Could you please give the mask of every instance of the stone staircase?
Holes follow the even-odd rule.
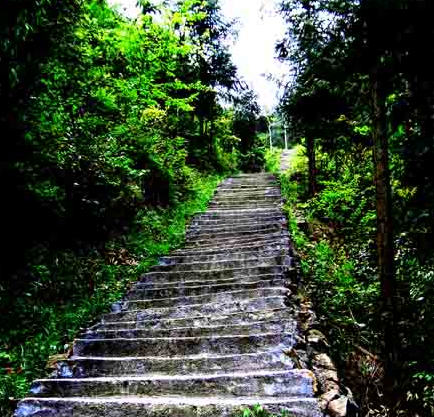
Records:
[[[87,330],[75,340],[72,355],[67,361],[58,363],[58,371],[51,378],[37,380],[32,384],[30,396],[19,403],[15,417],[53,417],[132,417],[241,416],[244,408],[259,404],[274,414],[286,410],[296,416],[317,417],[321,415],[314,394],[314,377],[311,371],[297,368],[288,354],[295,343],[297,328],[295,313],[287,306],[292,263],[289,253],[289,238],[281,208],[280,190],[273,176],[266,174],[249,174],[228,179],[220,185],[206,213],[196,216],[189,230],[184,248],[165,257],[136,283],[123,300],[113,306],[112,312],[103,316],[100,322]]]

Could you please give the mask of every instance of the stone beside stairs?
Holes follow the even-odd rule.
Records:
[[[321,415],[314,393],[314,377],[311,371],[297,368],[288,354],[295,344],[297,329],[295,313],[287,307],[290,277],[293,271],[285,219],[282,213],[280,189],[274,177],[268,174],[245,174],[224,181],[219,187],[206,213],[196,216],[189,230],[184,248],[165,257],[136,283],[122,301],[113,306],[113,311],[103,316],[100,322],[75,339],[72,356],[66,361],[58,363],[58,371],[51,378],[37,380],[33,383],[29,397],[20,402],[14,417],[133,417],[240,416],[243,408],[259,404],[274,414],[286,410],[296,416],[317,417]]]

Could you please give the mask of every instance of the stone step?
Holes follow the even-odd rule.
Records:
[[[145,283],[163,283],[187,281],[196,280],[194,281],[231,278],[249,276],[255,276],[267,274],[282,274],[288,272],[290,266],[284,265],[258,266],[260,265],[249,268],[231,268],[223,269],[201,270],[175,271],[160,271],[148,272],[141,276],[140,282]]]
[[[158,357],[123,357],[117,358],[95,357],[73,357],[66,361],[58,362],[55,377],[60,378],[76,378],[110,376],[138,376],[155,373],[163,375],[187,375],[193,373],[205,372],[214,374],[232,371],[238,371],[291,369],[295,368],[291,358],[281,350],[271,349],[265,352],[257,352],[249,354],[225,355],[201,357],[190,357],[186,356],[178,358]]]
[[[289,237],[284,237],[284,238],[264,240],[260,242],[249,242],[247,243],[241,242],[228,247],[222,246],[224,247],[217,246],[213,248],[201,248],[181,249],[173,251],[172,254],[177,257],[182,256],[195,256],[197,255],[206,256],[222,254],[226,254],[229,252],[235,253],[240,252],[242,253],[253,252],[257,253],[263,250],[276,249],[287,250],[289,246]]]
[[[240,205],[238,204],[247,205],[259,203],[272,204],[277,203],[281,201],[281,196],[276,194],[272,195],[246,195],[242,196],[238,195],[231,196],[223,195],[216,195],[211,202],[213,204],[223,204]]]
[[[276,333],[264,333],[252,335],[234,335],[191,337],[142,338],[79,339],[74,340],[73,356],[101,356],[108,357],[131,356],[152,356],[179,357],[189,355],[245,354],[264,350],[271,348],[279,348],[283,350],[291,349],[294,344],[294,336],[281,332]]]
[[[311,372],[306,370],[291,369],[287,370],[235,372],[217,375],[207,374],[175,375],[171,376],[163,375],[151,375],[131,377],[106,377],[84,378],[38,379],[32,384],[30,392],[33,397],[67,397],[97,396],[101,397],[112,396],[173,396],[189,394],[191,396],[211,396],[215,395],[230,396],[252,396],[275,397],[280,396],[303,397],[313,397],[313,384]]]
[[[168,307],[155,308],[144,310],[131,310],[108,313],[103,316],[103,320],[108,321],[136,321],[156,319],[160,319],[181,318],[187,316],[191,316],[229,314],[238,311],[250,312],[258,310],[262,310],[278,308],[282,308],[285,304],[287,297],[281,296],[272,296],[268,297],[263,297],[255,299],[240,300],[236,302],[232,301],[227,303],[223,302],[219,302],[204,304],[199,304],[186,306]]]
[[[193,239],[185,241],[185,248],[188,249],[200,247],[201,249],[219,246],[219,247],[223,247],[227,246],[231,247],[245,243],[255,243],[266,242],[272,240],[276,241],[283,238],[289,238],[288,233],[282,229],[281,231],[275,232],[269,232],[259,233],[255,232],[250,234],[246,233],[239,237],[231,236],[233,237],[220,237],[208,239]]]
[[[187,238],[205,235],[210,236],[217,236],[225,234],[230,234],[234,235],[238,234],[242,234],[246,232],[277,231],[283,228],[286,228],[286,222],[279,222],[261,223],[247,223],[236,225],[230,225],[210,226],[212,227],[201,225],[200,227],[196,226],[191,226],[187,234]]]
[[[262,280],[270,280],[277,283],[278,281],[283,279],[289,283],[296,271],[295,269],[290,268],[284,277],[281,272],[277,273],[268,273],[256,275],[247,275],[214,279],[216,278],[203,279],[194,276],[180,281],[174,280],[164,282],[164,281],[157,280],[153,282],[148,281],[135,283],[131,288],[131,290],[158,289],[163,289],[186,288],[187,290],[192,287],[196,287],[200,286],[207,287],[211,285],[222,285],[245,284]]]
[[[194,337],[231,335],[242,335],[259,334],[268,332],[279,333],[279,332],[286,333],[294,332],[296,325],[292,322],[281,323],[277,320],[271,320],[269,321],[255,322],[247,324],[243,324],[211,326],[183,327],[168,329],[121,329],[109,330],[102,328],[91,330],[90,329],[80,335],[80,339],[99,339],[128,338],[134,339],[141,338]]]
[[[206,246],[193,245],[190,247],[186,247],[183,249],[174,251],[173,254],[177,256],[186,255],[191,256],[197,254],[205,255],[221,253],[227,253],[228,249],[234,252],[239,251],[245,252],[249,250],[254,252],[259,250],[259,248],[279,248],[287,249],[290,244],[290,240],[288,234],[280,234],[267,239],[263,239],[259,241],[254,239],[248,239],[236,242],[230,240],[227,244],[215,245],[210,244]]]
[[[268,218],[260,218],[255,220],[247,216],[233,219],[226,219],[204,218],[198,217],[193,220],[190,225],[191,228],[195,228],[200,227],[206,229],[210,229],[214,230],[220,228],[226,228],[262,225],[273,224],[285,224],[288,222],[284,216],[271,216]]]
[[[235,211],[231,215],[231,212],[227,210],[222,210],[211,213],[207,213],[207,215],[201,215],[194,218],[191,223],[192,227],[197,222],[202,225],[207,225],[214,226],[219,225],[223,226],[230,225],[234,225],[242,223],[248,224],[263,223],[270,221],[274,221],[277,219],[285,220],[284,216],[276,210],[272,209],[267,215],[262,215],[262,213],[240,213]]]
[[[241,192],[247,190],[264,190],[272,188],[279,188],[279,183],[276,181],[270,181],[272,182],[251,183],[251,182],[243,184],[239,182],[237,183],[231,182],[233,183],[225,182],[221,183],[217,188],[217,192],[221,190],[229,190],[233,189]]]
[[[201,253],[186,255],[174,255],[162,257],[160,259],[160,263],[166,265],[172,265],[187,264],[197,262],[208,262],[231,261],[240,261],[255,260],[262,257],[285,256],[288,252],[288,248],[274,247],[263,247],[261,246],[253,248],[249,247],[242,251],[238,250],[235,253],[232,248],[219,253],[202,255]]]
[[[267,188],[269,189],[257,190],[253,190],[243,191],[231,189],[221,190],[215,193],[213,199],[247,199],[252,200],[256,198],[261,198],[274,197],[281,198],[281,191],[277,188]]]
[[[259,219],[266,220],[270,217],[282,217],[283,215],[282,211],[277,207],[262,209],[264,208],[253,208],[251,209],[247,208],[236,210],[235,208],[232,212],[227,210],[212,209],[208,209],[205,213],[200,213],[196,218],[204,218],[217,220],[238,219],[236,218],[252,219],[250,220]]]
[[[248,177],[249,176],[241,177],[235,176],[228,179],[222,182],[222,185],[245,184],[266,184],[277,183],[277,181],[276,177],[270,175],[266,176],[266,175],[262,176],[255,174],[255,175]]]
[[[242,300],[255,299],[262,297],[285,296],[289,296],[290,293],[288,288],[280,287],[272,287],[270,288],[247,289],[234,290],[223,292],[187,296],[183,296],[172,298],[142,299],[134,299],[126,298],[122,305],[124,310],[135,310],[182,306],[186,307],[194,305],[216,303],[220,302],[225,303],[233,302],[236,303]]]
[[[241,201],[237,202],[227,201],[212,201],[208,204],[210,209],[231,210],[237,210],[242,209],[248,207],[249,209],[254,208],[258,208],[271,209],[282,205],[281,199],[273,201],[266,201],[262,202],[260,201],[256,202],[250,201]]]
[[[224,187],[239,186],[237,187],[253,186],[258,187],[262,186],[266,187],[273,186],[278,186],[279,184],[276,178],[253,178],[249,179],[233,178],[231,179],[223,182],[221,186]]]
[[[231,210],[214,208],[209,208],[205,214],[211,217],[224,217],[249,216],[252,218],[257,217],[263,218],[267,215],[282,215],[282,212],[279,207],[271,206],[270,207],[260,208],[243,208],[237,209],[235,208]]]
[[[234,260],[227,260],[196,262],[185,263],[169,263],[163,262],[150,268],[150,272],[161,271],[165,272],[170,271],[191,271],[214,270],[226,269],[243,268],[245,269],[260,266],[289,265],[291,264],[290,257],[278,255],[277,256],[261,257],[256,257],[248,259]]]
[[[317,400],[313,398],[273,397],[235,397],[225,398],[220,396],[216,397],[193,397],[185,396],[167,397],[113,397],[95,398],[91,397],[71,398],[29,398],[21,402],[14,417],[46,417],[50,416],[63,417],[202,417],[241,417],[245,408],[252,407],[260,403],[268,412],[280,415],[283,409],[288,415],[300,417],[321,417],[323,413],[319,411]]]
[[[124,321],[120,320],[110,322],[110,318],[106,319],[90,328],[91,330],[100,329],[108,330],[125,329],[170,329],[182,327],[191,327],[231,325],[240,325],[249,324],[257,322],[278,319],[282,321],[293,321],[289,309],[281,306],[271,309],[266,309],[250,311],[238,311],[226,314],[208,315],[192,315],[185,317],[156,319]]]
[[[237,279],[229,280],[229,282],[217,283],[213,281],[207,284],[203,284],[191,286],[185,285],[180,286],[158,287],[141,287],[135,286],[128,292],[127,297],[132,299],[157,298],[163,298],[187,296],[194,296],[206,294],[219,293],[227,291],[242,290],[276,287],[284,287],[287,281],[280,276],[276,278],[273,274],[271,279],[258,279],[245,282],[241,282]]]

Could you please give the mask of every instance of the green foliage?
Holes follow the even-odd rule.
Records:
[[[265,409],[259,404],[257,404],[252,407],[248,408],[245,408],[240,415],[240,417],[291,417],[294,415],[285,410],[283,410],[277,415],[270,412]]]
[[[277,148],[273,148],[272,150],[268,149],[266,150],[265,155],[265,170],[274,174],[278,174],[280,171],[281,160],[281,156],[282,150]]]

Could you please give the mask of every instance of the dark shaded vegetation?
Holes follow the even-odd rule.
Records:
[[[430,415],[434,412],[433,267],[433,218],[434,190],[432,178],[434,69],[432,63],[434,32],[431,24],[433,5],[428,1],[397,0],[329,1],[293,0],[281,2],[281,11],[288,23],[288,36],[277,46],[281,59],[290,61],[294,69],[294,82],[288,87],[280,110],[290,122],[294,138],[305,145],[305,167],[294,167],[294,176],[302,185],[297,188],[286,178],[286,194],[308,217],[311,227],[307,236],[296,227],[296,210],[293,214],[292,229],[302,256],[304,272],[313,279],[308,287],[316,305],[322,328],[329,334],[335,356],[340,362],[347,383],[358,396],[364,415]]]

